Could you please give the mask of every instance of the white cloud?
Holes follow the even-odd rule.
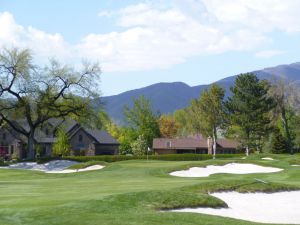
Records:
[[[174,7],[161,9],[152,4],[147,4],[143,3],[126,7],[118,11],[118,25],[126,29],[124,31],[105,34],[91,34],[84,38],[78,46],[83,55],[88,55],[89,58],[100,57],[105,71],[144,70],[162,68],[167,68],[176,64],[184,62],[188,58],[196,55],[217,54],[229,51],[236,51],[251,50],[269,41],[265,36],[260,33],[251,31],[246,29],[238,29],[228,32],[210,24],[204,23]]]
[[[263,58],[267,59],[268,58],[272,58],[272,57],[284,54],[286,53],[284,51],[276,50],[263,50],[265,51],[260,51],[255,53],[255,57],[259,58]]]
[[[270,31],[276,29],[289,32],[300,32],[300,23],[298,22],[300,18],[299,10],[300,8],[300,0],[284,0],[286,1],[278,0],[201,0],[207,9],[208,12],[212,15],[219,21],[223,23],[237,26],[239,25],[261,31]]]
[[[68,45],[60,34],[49,34],[43,31],[34,28],[30,26],[26,28],[16,23],[12,15],[12,14],[5,12],[0,14],[0,46],[5,47],[12,47],[29,48],[33,50],[33,51],[40,60],[40,61],[44,61],[51,57],[55,57],[62,60],[67,58],[71,56]]]
[[[101,34],[95,33],[88,34],[78,43],[72,45],[65,41],[61,34],[50,34],[33,27],[24,27],[16,23],[12,14],[5,12],[0,14],[0,46],[16,46],[32,48],[39,59],[47,59],[53,56],[64,61],[76,63],[83,58],[94,61],[98,61],[102,64],[104,72],[119,71],[139,71],[163,68],[167,68],[185,61],[190,57],[200,55],[219,54],[230,51],[245,51],[256,52],[256,57],[271,57],[283,53],[276,50],[261,51],[263,46],[272,44],[272,37],[268,33],[277,29],[283,32],[300,32],[300,15],[297,10],[300,6],[299,0],[202,0],[186,0],[184,5],[181,0],[176,0],[169,4],[159,4],[155,1],[133,5],[114,11],[105,11],[99,12],[98,16],[116,19],[117,25],[121,27],[121,31]]]
[[[98,16],[101,17],[112,17],[115,13],[112,11],[102,11],[98,13]]]

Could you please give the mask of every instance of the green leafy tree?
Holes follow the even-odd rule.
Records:
[[[159,117],[159,113],[154,113],[151,104],[149,100],[148,100],[143,96],[139,97],[141,98],[135,100],[132,109],[125,105],[124,112],[125,116],[128,123],[129,127],[135,130],[138,135],[142,135],[145,139],[149,147],[153,147],[152,146],[153,139],[160,136],[159,123],[158,124]]]
[[[226,103],[227,121],[229,124],[228,134],[240,141],[241,145],[246,148],[246,154],[249,155],[249,149],[261,150],[262,146],[262,141],[267,135],[270,122],[270,111],[273,106],[273,101],[266,96],[270,85],[264,80],[260,81],[254,74],[248,73],[246,74],[241,74],[236,78],[235,85],[231,88],[232,96],[228,98]]]
[[[130,127],[120,126],[119,126],[112,121],[109,117],[106,112],[102,111],[100,111],[98,117],[99,115],[99,120],[102,125],[102,127],[114,137],[119,143],[119,153],[123,155],[130,154],[134,154],[132,153],[131,144],[138,138],[138,134],[136,130]]]
[[[56,142],[54,143],[52,151],[52,155],[55,156],[66,156],[70,154],[70,151],[71,147],[69,141],[68,135],[67,134],[63,128],[59,128],[57,132]]]
[[[289,121],[290,127],[290,128],[292,131],[293,147],[297,149],[300,149],[300,115],[299,113],[295,113]],[[287,146],[289,152],[290,154],[290,150]],[[286,137],[285,134],[284,137]]]
[[[273,83],[268,92],[268,96],[275,102],[275,106],[273,110],[272,109],[273,115],[273,121],[277,122],[279,118],[280,119],[282,126],[284,130],[284,135],[287,141],[287,147],[290,153],[293,154],[293,136],[292,132],[293,120],[295,120],[294,115],[297,115],[296,112],[299,111],[300,97],[299,90],[298,86],[293,83],[289,82],[284,79],[276,79]],[[296,127],[294,127],[297,131],[298,123]]]
[[[274,128],[271,137],[271,142],[270,149],[272,153],[278,154],[282,153],[286,153],[288,148],[288,144],[287,144],[286,140],[282,134],[279,128],[275,127],[277,128]]]
[[[173,115],[174,119],[179,126],[178,128],[177,135],[178,136],[185,137],[189,135],[190,135],[193,130],[193,125],[192,127],[193,121],[189,115],[188,109],[179,109],[181,110],[176,110]]]
[[[213,143],[213,152],[214,158],[216,153],[217,137],[217,132],[218,128],[220,128],[224,121],[224,106],[223,101],[225,92],[223,88],[222,88],[216,84],[212,84],[209,89],[202,92],[199,99],[192,100],[191,105],[189,108],[190,116],[193,121],[192,126],[195,132],[200,133],[208,137],[212,137]]]
[[[5,50],[0,53],[0,118],[13,129],[27,138],[28,142],[27,146],[28,158],[33,159],[35,155],[34,149],[35,141],[35,135],[37,128],[46,123],[51,118],[64,118],[71,117],[80,121],[86,118],[91,118],[94,113],[92,105],[92,101],[97,95],[99,88],[97,81],[100,75],[101,71],[98,64],[84,64],[82,70],[77,70],[69,66],[62,65],[55,60],[51,60],[49,65],[42,68],[32,63],[32,54],[28,49],[24,50],[13,49],[11,50]]]
[[[131,146],[131,142],[132,143],[137,139],[139,134],[137,132],[135,129],[128,127],[121,127],[120,131],[120,135],[118,139],[118,140],[120,144],[119,148],[120,152],[120,154],[126,155],[127,154],[133,154]]]
[[[98,120],[99,122],[104,128],[105,129],[113,123],[111,119],[107,113],[105,111],[101,110],[100,110],[98,114]]]
[[[141,135],[139,135],[137,139],[133,142],[132,142],[130,146],[131,146],[132,151],[133,155],[138,155],[136,156],[145,155],[147,153],[148,149],[148,145],[146,139]]]

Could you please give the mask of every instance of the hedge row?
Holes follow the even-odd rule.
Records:
[[[78,162],[97,161],[114,162],[119,161],[130,160],[147,159],[147,156],[138,156],[118,155],[100,155],[96,156],[67,156],[62,159],[78,161]],[[212,159],[212,155],[204,154],[166,154],[162,155],[149,155],[148,158],[150,160],[157,160],[176,161],[195,161]],[[219,154],[215,156],[217,157],[215,158],[220,159],[242,157],[245,155],[243,154]]]

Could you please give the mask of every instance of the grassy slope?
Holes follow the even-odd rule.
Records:
[[[199,214],[162,212],[156,210],[162,208],[176,208],[184,206],[203,206],[208,205],[214,207],[225,206],[224,202],[207,195],[207,191],[224,190],[253,191],[257,190],[272,191],[280,189],[293,189],[293,187],[300,187],[300,168],[289,166],[290,160],[296,157],[299,161],[300,156],[272,156],[281,160],[275,161],[269,161],[259,160],[258,156],[253,156],[248,160],[242,162],[255,162],[261,165],[280,167],[286,169],[282,172],[270,174],[240,175],[227,175],[223,174],[213,175],[207,178],[182,178],[169,176],[168,172],[178,168],[187,168],[193,165],[203,166],[209,164],[223,164],[233,160],[223,160],[196,162],[136,161],[126,161],[107,164],[103,170],[71,174],[49,174],[33,171],[9,170],[0,170],[0,224],[32,224],[36,225],[43,224],[66,224],[79,225],[111,224],[115,225],[122,224],[151,225],[176,224],[180,225],[187,224],[253,224],[243,221]],[[253,182],[255,177],[272,183],[267,185]]]
[[[104,166],[109,165],[105,162],[101,161],[87,161],[89,162],[78,163],[80,164],[75,164],[67,168],[70,169],[82,169],[95,165],[100,165]]]

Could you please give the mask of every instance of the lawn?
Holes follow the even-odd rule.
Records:
[[[186,213],[163,212],[159,209],[168,209],[184,207],[208,206],[215,207],[227,206],[224,202],[208,195],[209,191],[225,190],[250,191],[271,191],[300,189],[300,167],[292,167],[290,163],[300,162],[300,156],[268,155],[278,160],[273,161],[261,160],[261,156],[254,155],[245,160],[237,159],[211,160],[195,162],[158,161],[134,160],[110,163],[106,163],[106,167],[102,170],[70,174],[47,174],[36,171],[14,170],[0,169],[0,224],[7,225],[28,224],[32,225],[47,224],[81,225],[110,224],[160,225],[209,224],[254,224],[245,221],[207,215]],[[212,164],[223,164],[234,161],[239,162],[256,163],[260,165],[283,168],[285,170],[279,173],[242,175],[218,174],[203,178],[183,178],[169,176],[168,172],[178,169],[188,168],[192,166],[202,166]],[[261,179],[270,183],[266,184],[256,182],[254,178]]]

